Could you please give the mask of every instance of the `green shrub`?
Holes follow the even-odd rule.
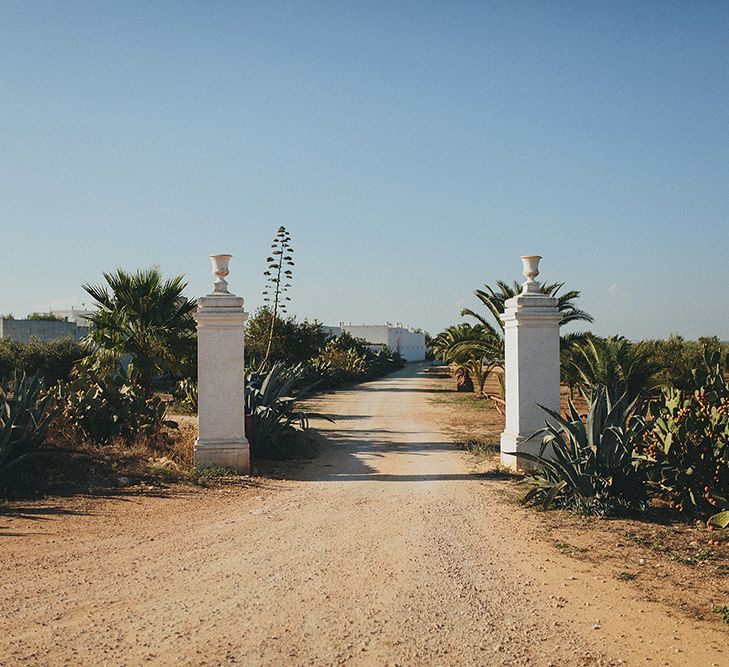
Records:
[[[87,441],[96,444],[105,444],[118,437],[131,443],[145,437],[153,437],[159,433],[164,421],[166,405],[156,394],[148,397],[143,387],[131,382],[123,368],[119,366],[111,373],[105,373],[90,365],[79,370],[70,382],[59,384],[55,394],[60,408],[61,429],[67,428]]]
[[[12,381],[0,386],[0,478],[7,479],[7,473],[14,466],[37,450],[44,441],[47,432],[49,421],[53,414],[49,395],[43,393],[42,379],[36,375],[29,376],[23,373],[16,373]]]
[[[308,365],[310,379],[320,381],[322,387],[333,388],[368,379],[376,378],[403,367],[405,363],[399,355],[388,348],[373,350],[370,344],[345,332],[329,339],[318,322],[297,322],[294,317],[284,318],[278,317],[275,325],[270,360],[292,365],[304,362]],[[271,324],[271,312],[262,307],[248,323],[246,329],[246,356],[249,367],[257,367],[257,360],[264,358]]]
[[[729,507],[729,386],[724,378],[718,350],[706,347],[702,365],[692,371],[693,391],[665,388],[651,410],[656,418],[652,429],[646,433],[639,447],[650,489],[682,512],[697,513],[704,516]]]
[[[57,315],[51,312],[33,312],[28,315],[26,319],[34,321],[67,321],[67,318]]]
[[[721,351],[721,346],[717,337],[703,337],[696,341],[688,341],[678,335],[672,335],[668,339],[644,341],[646,345],[650,347],[652,360],[657,368],[656,380],[657,384],[670,386],[683,390],[694,390],[693,370],[702,366],[704,359],[704,350],[707,349],[711,352]]]
[[[404,367],[406,363],[399,353],[393,351],[388,347],[381,347],[375,352],[368,356],[368,374],[374,378],[383,376],[389,373]]]
[[[34,338],[26,344],[23,355],[24,370],[28,373],[36,373],[44,378],[46,386],[51,387],[60,380],[67,379],[76,363],[87,356],[88,352],[79,341],[67,337],[46,342],[41,342]]]
[[[22,372],[23,366],[21,358],[22,350],[22,344],[18,343],[7,338],[0,338],[0,381],[4,380],[6,381],[10,379],[16,371]]]
[[[322,377],[325,387],[337,387],[366,378],[367,360],[365,355],[359,353],[354,349],[344,349],[328,344],[325,349],[313,362],[312,366]]]
[[[533,502],[547,508],[553,505],[575,510],[585,514],[607,515],[642,509],[645,503],[645,491],[642,476],[633,455],[633,450],[646,428],[646,422],[635,410],[636,400],[629,403],[625,395],[614,403],[605,387],[594,390],[585,423],[570,400],[569,404],[570,416],[565,417],[543,408],[552,419],[541,432],[544,436],[539,455],[520,453],[515,455],[542,466],[526,480],[532,487],[525,497],[523,502]]]
[[[319,322],[297,322],[295,317],[283,317],[279,315],[276,320],[271,348],[270,358],[271,362],[280,361],[291,364],[307,361],[318,355],[324,346],[327,337]],[[260,308],[248,322],[246,326],[246,357],[251,365],[257,365],[264,359],[271,327],[271,311],[266,308]]]
[[[69,377],[76,362],[86,357],[88,353],[81,343],[69,337],[42,342],[35,338],[28,343],[19,343],[6,338],[0,338],[0,379],[9,380],[16,371],[32,375],[36,374],[43,378],[45,386],[51,387],[60,380],[64,380]]]
[[[321,379],[322,386],[328,388],[334,388],[360,381],[380,377],[403,367],[405,363],[400,355],[386,347],[382,347],[375,351],[366,341],[354,337],[345,332],[338,336],[330,338],[319,355],[310,362],[311,374]]]

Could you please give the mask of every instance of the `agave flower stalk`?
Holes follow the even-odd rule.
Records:
[[[285,227],[280,226],[271,245],[271,254],[267,259],[268,267],[264,274],[268,281],[264,293],[264,302],[269,306],[271,313],[271,323],[266,352],[261,363],[261,369],[265,368],[270,356],[277,318],[280,313],[285,315],[287,303],[291,299],[286,295],[291,285],[290,281],[293,276],[292,268],[294,264],[292,255],[293,249],[290,243],[291,238]]]

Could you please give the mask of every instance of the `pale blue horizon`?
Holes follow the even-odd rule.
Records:
[[[472,291],[489,282],[520,279],[520,254],[543,254],[542,277],[582,291],[579,305],[596,317],[592,331],[632,338],[715,335],[729,340],[729,311],[725,274],[729,205],[729,4],[710,2],[331,3],[5,2],[0,5],[0,194],[0,312],[22,316],[31,311],[77,306],[86,301],[80,284],[101,282],[103,271],[157,265],[168,275],[185,273],[190,297],[210,291],[209,252],[231,252],[231,289],[245,297],[249,311],[262,304],[266,251],[279,224],[290,229],[297,258],[291,312],[329,324],[401,322],[435,332],[460,319],[462,306],[478,307]]]

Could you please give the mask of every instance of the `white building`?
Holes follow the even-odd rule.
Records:
[[[54,315],[64,318],[68,322],[72,322],[81,327],[89,327],[89,317],[94,314],[95,311],[75,309],[67,310],[51,310],[50,312]]]
[[[79,340],[88,334],[89,330],[88,326],[81,326],[74,322],[49,320],[6,319],[0,317],[0,338],[5,338],[22,343],[28,343],[33,337],[42,342],[46,342],[57,339],[69,337]]]
[[[419,333],[405,327],[401,324],[393,325],[389,323],[382,325],[357,325],[340,323],[340,327],[322,327],[332,335],[337,335],[342,332],[346,332],[355,337],[363,339],[374,346],[386,346],[397,352],[408,362],[424,361],[426,357],[425,337],[423,333]]]
[[[93,311],[71,309],[73,310],[51,310],[50,314],[61,319],[26,319],[0,318],[0,338],[5,338],[22,343],[27,343],[34,338],[42,342],[46,342],[57,339],[70,337],[79,340],[89,333],[89,317]]]

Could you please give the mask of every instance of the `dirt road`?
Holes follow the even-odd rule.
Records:
[[[0,657],[2,665],[541,665],[729,665],[727,634],[717,625],[688,619],[655,604],[638,600],[628,583],[606,578],[598,568],[566,558],[531,535],[530,525],[539,517],[495,497],[491,480],[472,471],[464,454],[451,446],[435,424],[432,388],[422,366],[413,366],[389,378],[317,399],[314,408],[333,416],[337,423],[316,422],[327,441],[316,461],[299,467],[288,481],[253,479],[249,488],[223,489],[162,497],[132,495],[41,504],[0,518]]]

